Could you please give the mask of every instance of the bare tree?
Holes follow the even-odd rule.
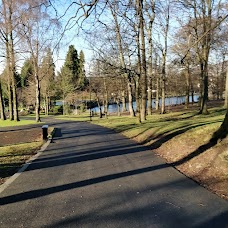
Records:
[[[113,1],[114,4],[110,3],[109,4],[110,9],[115,23],[116,38],[118,46],[119,54],[119,58],[121,66],[124,72],[124,77],[128,79],[127,87],[128,91],[128,96],[129,108],[130,116],[135,116],[134,110],[133,108],[132,89],[132,84],[131,77],[126,71],[126,63],[125,63],[123,47],[122,42],[123,42],[121,36],[120,25],[118,21],[117,14],[118,9],[118,5],[116,1]],[[122,92],[122,98],[125,99],[124,93],[124,89]],[[123,108],[124,111],[126,111],[126,108]],[[125,103],[124,101],[123,104]]]
[[[152,32],[153,27],[153,23],[155,18],[155,0],[148,1],[144,0],[146,16],[147,16],[147,21],[145,22],[147,34],[148,44],[148,108],[147,106],[148,111],[148,115],[151,115],[152,113],[152,86],[153,68],[152,60],[153,46],[153,40],[152,36],[153,30]]]
[[[1,80],[0,78],[0,116],[1,120],[6,120],[5,112],[4,108],[5,110],[4,103],[2,93],[2,89]]]
[[[8,76],[8,88],[9,110],[9,116],[10,120],[19,121],[18,110],[17,90],[16,79],[16,72],[15,51],[15,39],[14,30],[16,25],[15,24],[15,20],[17,23],[17,21],[14,16],[14,15],[16,8],[16,2],[12,0],[6,1],[7,0],[2,0],[2,14],[3,20],[2,27],[0,30],[1,35],[1,39],[5,46],[6,66],[6,72]]]
[[[168,41],[168,37],[170,18],[170,0],[166,1],[164,5],[160,5],[163,9],[162,15],[160,15],[160,17],[162,16],[163,18],[163,20],[161,20],[162,24],[161,23],[162,29],[162,33],[164,41],[164,45],[161,46],[162,57],[161,64],[161,88],[162,92],[161,97],[161,114],[163,114],[166,112],[165,107],[166,88],[166,63],[167,59]]]
[[[225,89],[225,103],[224,107],[228,110],[228,67],[227,65],[226,74],[226,81],[225,86],[226,84]]]
[[[147,100],[147,71],[146,60],[145,41],[145,33],[144,35],[145,24],[143,8],[143,0],[138,0],[136,1],[137,11],[137,15],[139,19],[138,29],[139,31],[140,48],[141,66],[140,82],[141,94],[141,111],[140,109],[141,115],[141,119],[142,121],[146,120],[146,116]]]
[[[35,83],[36,99],[35,97],[36,103],[35,109],[36,117],[36,121],[39,122],[41,121],[40,117],[41,91],[41,83],[42,77],[40,74],[40,66],[45,50],[53,46],[51,43],[54,42],[56,21],[49,16],[42,4],[38,5],[39,1],[35,1],[30,3],[29,7],[30,9],[29,13],[25,10],[21,16],[21,26],[19,31],[22,37],[26,41],[27,47],[26,45],[27,50],[31,55],[33,66],[33,74]],[[42,2],[44,5],[48,2],[44,1]]]

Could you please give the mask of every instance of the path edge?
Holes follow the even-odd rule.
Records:
[[[43,144],[41,148],[38,152],[38,153],[33,156],[28,160],[26,162],[13,176],[9,177],[9,179],[7,179],[5,183],[3,183],[0,187],[0,194],[12,183],[25,171],[32,162],[33,161],[39,157],[46,149],[50,143],[51,143],[52,139],[48,139],[48,141]]]

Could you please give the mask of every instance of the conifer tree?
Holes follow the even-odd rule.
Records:
[[[48,115],[49,113],[50,103],[51,95],[52,97],[54,93],[55,73],[55,66],[50,48],[49,48],[44,58],[43,59],[40,70],[41,78],[41,93],[44,100],[45,114]]]
[[[61,69],[58,77],[59,89],[61,91],[63,100],[63,114],[66,114],[66,100],[67,96],[77,90],[78,88],[79,62],[77,51],[73,45],[70,45],[68,51],[63,67]]]
[[[24,87],[29,86],[29,81],[33,80],[33,69],[32,60],[30,59],[26,59],[23,66],[22,65],[21,72],[21,76],[20,74],[21,82],[21,86]]]
[[[88,81],[85,75],[85,57],[83,52],[81,49],[79,56],[79,67],[78,72],[79,70],[78,81],[78,85],[81,90],[83,90],[84,89],[87,84],[88,86]]]

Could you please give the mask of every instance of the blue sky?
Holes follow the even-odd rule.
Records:
[[[65,29],[64,35],[61,41],[60,49],[58,50],[58,54],[54,53],[54,59],[56,67],[56,70],[59,71],[64,62],[68,49],[69,45],[74,45],[79,54],[80,50],[84,51],[86,63],[87,67],[92,56],[92,52],[89,48],[88,44],[83,37],[83,34],[81,30],[80,30],[75,22],[81,15],[82,17],[83,12],[81,11],[78,12],[77,17],[73,18],[78,9],[78,5],[74,4],[71,5],[72,0],[61,0],[56,2],[54,6],[56,7],[58,15],[60,18],[61,25],[63,30]],[[86,26],[86,23],[83,23],[83,26]],[[69,22],[69,18],[71,18],[70,23]],[[87,21],[91,19],[87,18]]]

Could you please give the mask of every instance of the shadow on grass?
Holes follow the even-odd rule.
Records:
[[[188,126],[184,126],[177,128],[173,131],[171,131],[173,130],[164,132],[161,134],[156,135],[158,136],[153,137],[149,137],[145,140],[141,142],[141,144],[145,144],[150,142],[152,140],[156,140],[155,142],[153,142],[150,146],[153,148],[151,149],[156,149],[158,148],[164,143],[170,140],[175,137],[184,133],[191,129],[203,126],[210,124],[217,123],[221,121],[214,121],[212,122],[208,122],[197,124],[192,125]],[[156,139],[159,139],[157,140]]]
[[[20,169],[23,164],[23,162],[18,162],[18,163],[2,164],[0,164],[0,178],[7,178],[13,175],[14,174]]]
[[[209,142],[203,145],[202,145],[199,147],[194,151],[185,157],[181,159],[178,161],[171,163],[170,164],[170,165],[177,166],[178,166],[189,161],[195,157],[203,153],[207,150],[211,148],[217,144],[217,142],[215,141],[209,141]]]

